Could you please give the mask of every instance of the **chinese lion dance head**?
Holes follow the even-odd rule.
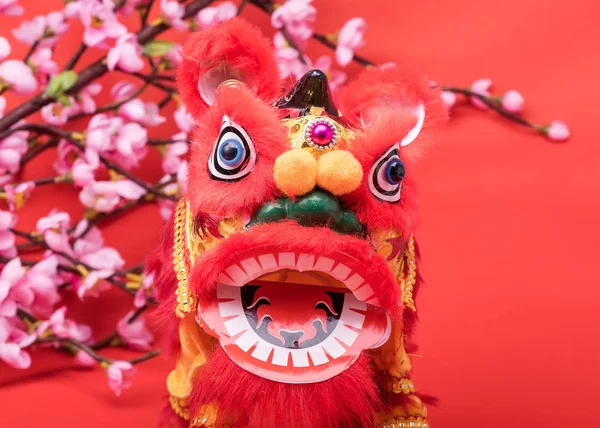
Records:
[[[416,318],[415,298],[421,281],[417,269],[418,255],[413,236],[418,219],[412,164],[431,130],[444,119],[445,111],[438,92],[421,75],[397,66],[368,69],[339,93],[334,102],[324,72],[312,69],[285,94],[272,47],[256,28],[236,18],[215,29],[196,34],[187,42],[178,82],[181,99],[197,123],[192,138],[187,189],[167,227],[164,240],[147,263],[148,275],[152,275],[161,305],[158,311],[177,357],[177,365],[167,378],[169,399],[160,426],[255,427],[428,427],[424,396],[417,394],[410,378],[410,339]]]

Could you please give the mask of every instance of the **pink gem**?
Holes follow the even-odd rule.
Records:
[[[311,130],[310,138],[313,143],[319,146],[326,146],[331,143],[334,135],[333,130],[331,126],[325,123],[317,123]]]

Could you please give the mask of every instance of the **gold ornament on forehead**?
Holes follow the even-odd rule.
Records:
[[[354,137],[354,133],[333,119],[322,115],[324,109],[316,107],[312,107],[308,115],[283,120],[288,130],[288,141],[292,149],[300,148],[305,149],[317,155],[341,148],[345,148],[349,147]]]

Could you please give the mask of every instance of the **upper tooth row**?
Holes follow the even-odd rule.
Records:
[[[282,252],[278,253],[269,253],[244,259],[238,264],[232,264],[219,275],[218,282],[227,285],[242,286],[264,274],[273,272],[282,269],[293,269],[301,272],[313,270],[329,274],[336,279],[343,282],[346,286],[360,300],[375,305],[379,305],[379,299],[375,297],[372,287],[357,273],[353,273],[349,267],[342,263],[337,263],[332,259],[305,253]]]

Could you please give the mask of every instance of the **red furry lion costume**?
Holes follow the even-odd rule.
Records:
[[[411,165],[429,131],[445,118],[439,95],[421,76],[397,67],[368,69],[343,91],[333,104],[324,74],[316,69],[304,75],[285,97],[271,46],[254,27],[236,18],[216,29],[195,34],[186,45],[179,78],[180,96],[198,124],[193,135],[188,187],[168,226],[164,240],[147,264],[148,273],[153,276],[161,305],[159,309],[161,323],[167,327],[179,360],[167,380],[170,398],[161,422],[162,427],[208,426],[321,428],[332,427],[428,427],[426,410],[411,381],[407,350],[416,318],[415,299],[420,283],[417,267],[418,255],[413,236],[417,220],[415,185]]]

